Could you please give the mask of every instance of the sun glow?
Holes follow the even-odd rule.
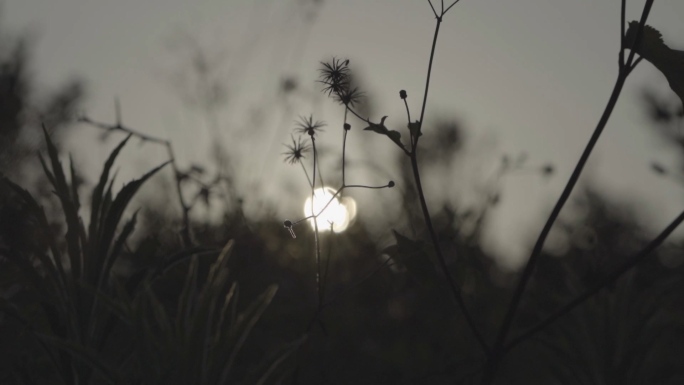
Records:
[[[318,226],[319,231],[328,231],[332,228],[333,232],[338,233],[345,231],[353,221],[356,215],[356,204],[353,198],[334,196],[335,190],[329,187],[324,187],[315,190],[313,196],[313,213],[312,206],[311,196],[306,199],[304,206],[304,213],[307,218],[314,213],[319,214],[316,221]],[[314,228],[314,220],[310,218],[309,222]]]

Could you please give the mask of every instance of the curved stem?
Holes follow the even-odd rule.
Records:
[[[645,247],[634,256],[625,262],[622,266],[612,273],[605,279],[573,300],[568,303],[538,324],[514,339],[503,348],[503,353],[507,352],[522,342],[528,339],[535,334],[543,330],[558,319],[568,313],[606,287],[611,285],[620,278],[627,272],[633,268],[647,257],[666,240],[669,235],[684,221],[684,210],[676,219],[671,222],[664,230]]]
[[[471,331],[484,352],[489,357],[490,350],[484,338],[467,308],[462,296],[461,291],[449,271],[440,247],[438,238],[431,219],[423,191],[415,152],[413,152],[410,158],[415,182],[425,223],[439,263],[440,268],[445,277],[453,295]]]
[[[524,292],[535,268],[545,242],[554,223],[576,184],[587,161],[610,117],[619,97],[621,91],[626,79],[625,72],[621,71],[619,75],[607,105],[591,137],[578,161],[572,174],[554,207],[543,228],[536,242],[514,293],[495,343],[494,350],[496,351],[501,349],[510,330]]]
[[[421,208],[426,226],[428,231],[438,260],[438,264],[463,315],[473,335],[486,355],[489,356],[490,350],[483,336],[479,330],[465,304],[460,289],[454,280],[448,269],[446,262],[439,245],[439,240],[435,231],[427,205],[421,181],[417,158],[417,153],[418,135],[412,141],[411,151],[408,153],[411,163],[412,171]],[[424,120],[431,75],[440,27],[442,20],[441,16],[437,17],[427,72],[425,88],[421,110],[419,124],[421,127]]]
[[[323,297],[321,289],[321,273],[319,231],[317,221],[317,216],[313,217],[314,231],[315,252],[316,264],[316,280],[318,296],[318,307],[317,314],[319,313],[323,302]],[[311,212],[314,213],[314,208],[316,176],[317,153],[314,136],[311,135],[313,154],[313,177],[311,187]]]
[[[424,119],[425,113],[432,69],[435,53],[437,41],[442,20],[441,16],[437,18],[433,39],[429,61],[427,74],[425,88],[421,110],[419,122],[419,126],[423,127],[422,126]],[[412,143],[412,155],[417,150],[418,138],[417,136]]]
[[[345,183],[345,176],[346,154],[346,140],[348,131],[343,127],[343,134],[342,155],[342,184],[344,187]],[[347,119],[349,108],[345,106],[344,121],[344,125],[348,124],[347,123]]]

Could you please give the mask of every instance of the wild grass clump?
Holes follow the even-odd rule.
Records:
[[[29,192],[6,178],[0,179],[3,189],[10,189],[23,209],[24,221],[31,224],[33,238],[9,245],[0,255],[18,268],[19,278],[14,286],[19,293],[8,299],[0,299],[0,311],[16,326],[26,334],[24,341],[33,357],[13,368],[15,383],[107,384],[226,384],[235,381],[235,362],[251,331],[275,295],[277,286],[270,286],[244,309],[237,307],[239,287],[229,276],[228,262],[233,243],[229,242],[221,251],[193,246],[162,256],[154,250],[140,248],[135,251],[129,250],[128,241],[136,228],[137,210],[124,222],[129,204],[144,183],[169,163],[164,163],[125,185],[116,194],[113,188],[115,178],[110,176],[114,162],[133,134],[128,135],[111,153],[92,192],[88,226],[80,217],[81,201],[75,182],[78,176],[72,161],[66,173],[48,133],[44,129],[48,158],[39,157],[44,171],[60,203],[66,230],[64,238],[58,235],[42,207]],[[181,292],[174,297],[159,298],[157,284],[170,273],[186,270]],[[125,256],[155,261],[151,266],[134,272],[115,272],[115,268]],[[280,356],[273,361],[263,363],[267,369],[256,377],[255,382],[266,381],[281,360]],[[199,268],[208,264],[208,270]]]

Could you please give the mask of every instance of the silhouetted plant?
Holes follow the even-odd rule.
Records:
[[[228,279],[227,263],[233,243],[228,243],[221,252],[205,248],[192,247],[163,256],[156,256],[154,265],[133,274],[115,274],[115,268],[127,249],[127,242],[136,227],[137,211],[122,226],[120,223],[132,198],[145,182],[169,162],[164,163],[124,186],[115,195],[110,172],[115,160],[125,145],[134,134],[130,133],[112,152],[92,193],[88,227],[80,217],[80,198],[74,183],[77,174],[72,162],[69,169],[69,179],[59,160],[57,149],[44,129],[48,152],[47,162],[40,156],[44,171],[60,203],[67,231],[63,241],[55,232],[40,204],[23,188],[3,177],[0,181],[3,190],[8,189],[18,196],[24,206],[22,210],[32,227],[31,240],[20,241],[0,250],[2,256],[18,267],[22,279],[17,285],[19,292],[31,294],[33,301],[28,304],[0,299],[0,311],[26,330],[33,339],[46,363],[35,357],[26,367],[14,367],[17,382],[44,383],[45,379],[35,373],[36,365],[48,365],[54,383],[73,384],[103,383],[116,384],[186,383],[223,384],[232,381],[234,362],[249,333],[275,294],[277,287],[271,286],[244,311],[237,311],[237,286]],[[164,274],[191,259],[183,289],[172,312],[159,300],[153,286]],[[215,258],[206,277],[201,279],[198,272],[199,260],[210,256]],[[278,358],[258,380],[264,382],[282,359]],[[143,258],[140,252],[155,253],[144,242],[134,255]]]
[[[646,24],[654,0],[646,0],[640,20],[631,22],[626,32],[626,0],[621,3],[621,40],[619,54],[619,71],[612,94],[594,131],[566,185],[536,241],[499,327],[493,338],[483,333],[464,300],[461,287],[452,274],[445,258],[437,232],[433,224],[422,185],[418,156],[420,139],[428,134],[423,126],[435,52],[441,24],[445,15],[460,1],[457,0],[446,6],[442,0],[439,12],[430,0],[428,1],[436,20],[420,115],[417,120],[412,120],[407,101],[408,94],[404,89],[399,92],[400,99],[405,103],[407,115],[408,142],[403,141],[400,131],[389,129],[386,124],[387,116],[383,116],[378,123],[356,112],[355,107],[361,95],[354,83],[348,60],[334,58],[320,69],[320,81],[325,87],[321,90],[345,108],[342,162],[344,188],[344,149],[347,132],[351,126],[347,121],[348,112],[367,125],[364,129],[388,137],[408,157],[411,163],[413,177],[426,228],[432,244],[431,252],[425,249],[425,243],[410,240],[395,231],[396,245],[385,251],[415,274],[423,284],[437,286],[439,281],[433,267],[438,267],[470,329],[472,335],[480,345],[486,363],[482,369],[481,384],[490,384],[494,382],[499,371],[502,360],[511,349],[547,327],[585,302],[596,297],[600,291],[612,285],[650,255],[684,219],[684,212],[640,251],[631,257],[626,258],[601,280],[591,285],[553,313],[513,339],[509,338],[526,289],[540,260],[545,241],[578,180],[588,159],[611,115],[626,81],[631,72],[644,58],[653,63],[667,78],[673,91],[683,100],[684,71],[683,53],[671,49],[665,45],[659,32]],[[314,133],[311,128],[307,133],[311,136],[313,150],[314,178],[312,184],[312,200],[315,182],[316,156]],[[551,175],[554,169],[552,165],[543,165],[540,170],[542,175]],[[292,233],[293,222],[287,221],[285,225]],[[321,254],[316,240],[316,257]],[[504,162],[505,169],[510,163]]]

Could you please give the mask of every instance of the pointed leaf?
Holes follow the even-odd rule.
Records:
[[[89,234],[89,242],[88,253],[90,258],[94,257],[93,255],[96,249],[96,245],[99,240],[100,227],[99,229],[100,220],[99,217],[102,214],[101,207],[105,198],[104,194],[107,183],[109,180],[109,174],[112,166],[120,151],[131,137],[130,133],[110,154],[103,167],[98,184],[93,189],[91,200],[91,215],[88,234]]]
[[[653,64],[666,78],[671,88],[679,98],[684,106],[684,51],[680,51],[669,48],[664,42],[661,33],[656,29],[648,25],[644,25],[640,39],[637,45],[634,45],[637,35],[639,24],[637,21],[631,21],[624,40],[627,49],[634,47],[634,51],[642,57]]]
[[[388,116],[382,116],[380,124],[374,123],[369,121],[369,126],[363,129],[367,131],[372,131],[382,135],[384,135],[391,139],[391,140],[401,148],[405,150],[405,148],[401,140],[401,134],[398,132],[393,130],[389,130],[385,127],[384,122]]]
[[[135,180],[124,186],[114,199],[106,214],[106,218],[103,225],[103,229],[99,247],[99,252],[102,257],[108,255],[110,246],[116,229],[127,206],[130,201],[140,188],[149,178],[155,174],[170,162],[167,161],[147,173],[137,180]]]

